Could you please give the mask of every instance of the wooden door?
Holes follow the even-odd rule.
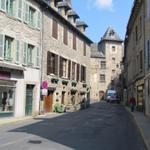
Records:
[[[65,94],[65,92],[62,92],[62,99],[61,103],[64,104]]]
[[[31,116],[32,115],[32,111],[33,99],[33,87],[35,86],[31,85],[27,85],[26,92],[26,100],[25,113],[26,116]]]
[[[51,112],[52,111],[53,97],[53,92],[49,91],[48,92],[48,96],[45,97],[44,104],[44,110],[47,114],[47,112]]]

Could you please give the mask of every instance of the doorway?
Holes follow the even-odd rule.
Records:
[[[45,97],[44,102],[44,111],[47,113],[52,111],[53,99],[53,91],[49,91],[48,89],[48,96]]]
[[[62,97],[61,104],[65,104],[65,92],[62,92]]]
[[[34,85],[27,85],[26,90],[26,101],[25,114],[27,116],[31,116],[32,115],[32,111],[33,99],[33,91]]]

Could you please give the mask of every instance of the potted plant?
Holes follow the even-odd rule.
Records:
[[[72,86],[76,87],[77,83],[76,81],[72,81]]]
[[[62,80],[62,84],[67,86],[68,82],[67,80]]]

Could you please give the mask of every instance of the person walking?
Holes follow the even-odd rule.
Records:
[[[131,97],[130,100],[131,108],[131,112],[133,112],[136,104],[136,101],[134,97]]]

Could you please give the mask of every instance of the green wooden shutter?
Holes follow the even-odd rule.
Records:
[[[5,11],[6,11],[6,0],[0,0],[0,10]]]
[[[36,25],[39,30],[41,27],[41,14],[38,10],[37,12],[37,24]]]
[[[17,2],[18,6],[17,4],[18,10],[17,15],[18,19],[20,19],[21,21],[22,17],[22,9],[23,1],[22,0],[18,0],[18,4]]]
[[[40,65],[40,48],[37,47],[33,49],[33,55],[34,65],[35,67],[39,67]]]
[[[16,44],[16,52],[15,57],[16,55],[15,60],[18,64],[19,60],[20,48],[20,43],[17,39]]]
[[[29,6],[25,1],[24,3],[24,20],[27,24],[29,21]]]
[[[23,56],[23,64],[26,65],[27,65],[27,57],[28,45],[27,43],[24,43],[24,47]]]
[[[4,35],[0,34],[0,59],[3,59],[4,57],[4,43],[5,39]]]

